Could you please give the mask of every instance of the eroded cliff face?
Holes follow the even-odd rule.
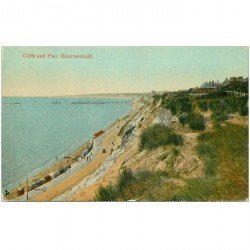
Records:
[[[152,170],[160,170],[170,172],[176,172],[179,177],[189,178],[196,177],[200,177],[204,175],[203,170],[203,164],[202,162],[194,151],[194,147],[198,144],[196,139],[199,133],[192,132],[187,129],[183,129],[176,116],[173,116],[169,110],[165,109],[159,105],[151,105],[138,112],[138,113],[133,121],[131,121],[123,136],[122,144],[128,150],[136,148],[134,155],[126,160],[124,164],[134,170],[141,170],[145,169]],[[162,124],[172,129],[183,136],[184,141],[183,146],[177,147],[172,145],[158,148],[153,150],[147,150],[139,151],[140,142],[139,138],[142,130],[154,124]]]
[[[194,148],[197,143],[196,138],[199,134],[190,131],[186,128],[183,128],[180,124],[177,117],[172,115],[170,111],[162,107],[159,103],[155,104],[149,103],[149,104],[141,106],[128,117],[122,134],[120,135],[121,139],[121,143],[108,159],[100,166],[89,186],[85,187],[71,198],[68,200],[92,200],[100,186],[105,186],[109,184],[115,184],[121,172],[124,168],[130,169],[135,172],[147,170],[152,171],[165,171],[169,176],[168,183],[181,186],[185,185],[185,179],[189,178],[200,177],[204,175],[204,170],[203,163],[195,153]],[[140,135],[142,134],[143,130],[157,123],[162,124],[172,129],[177,133],[181,134],[184,140],[182,146],[177,146],[171,145],[162,147],[152,150],[140,150]]]

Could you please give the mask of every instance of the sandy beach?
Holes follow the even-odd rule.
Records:
[[[95,171],[110,154],[113,141],[115,145],[119,145],[120,141],[120,139],[117,135],[119,131],[118,125],[116,123],[107,131],[111,132],[107,132],[103,135],[101,144],[98,148],[97,152],[94,156],[92,161],[83,168],[81,169],[64,180],[57,185],[51,188],[37,196],[30,200],[33,201],[49,201],[61,194],[72,188],[80,182],[81,180],[90,175]],[[107,149],[106,153],[102,153],[102,149]],[[122,125],[126,120],[121,123],[121,125]]]
[[[80,155],[87,146],[87,142],[85,143],[79,148],[70,154],[70,158],[65,158],[58,161],[50,167],[43,170],[33,177],[29,182],[39,178],[43,178],[50,173],[67,165],[71,164],[71,169],[65,173],[38,187],[28,193],[29,198],[28,201],[49,201],[53,200],[57,201],[64,200],[68,200],[69,192],[76,189],[78,184],[87,179],[97,171],[104,162],[112,156],[111,154],[113,150],[116,151],[121,143],[121,138],[118,134],[122,126],[133,116],[140,106],[137,102],[133,101],[132,104],[133,109],[130,113],[119,119],[105,129],[105,133],[95,139],[94,146],[89,155],[91,155],[91,160],[87,161],[86,159],[79,159]],[[9,192],[11,193],[5,199],[15,201],[27,201],[27,197],[26,193],[18,197],[16,196],[17,188]],[[21,185],[26,189],[25,183],[21,183]],[[69,200],[75,200],[74,196],[73,198]],[[74,193],[78,193],[75,190]],[[105,154],[103,151],[105,149]]]

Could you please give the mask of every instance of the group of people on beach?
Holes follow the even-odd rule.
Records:
[[[83,158],[87,160],[87,162],[91,161],[91,160],[93,157],[93,155],[91,151],[90,154]]]

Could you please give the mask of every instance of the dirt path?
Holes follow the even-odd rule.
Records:
[[[184,144],[181,149],[180,154],[177,158],[174,164],[174,168],[176,172],[180,174],[181,177],[186,177],[190,178],[195,177],[200,177],[204,176],[204,168],[203,163],[196,153],[195,151],[195,147],[197,144],[197,137],[200,133],[193,133],[189,132],[191,133],[183,133],[182,135],[184,140]]]

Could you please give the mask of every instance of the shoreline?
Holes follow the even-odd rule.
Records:
[[[103,136],[101,144],[99,149],[96,153],[91,162],[81,169],[53,187],[46,192],[40,194],[35,197],[30,201],[68,201],[67,197],[70,196],[78,190],[83,186],[95,183],[99,179],[100,175],[104,174],[106,170],[110,168],[114,162],[119,153],[123,152],[123,140],[119,133],[121,129],[128,121],[132,121],[134,117],[138,112],[143,105],[138,102],[141,100],[137,100],[137,102],[133,102],[133,108],[129,114],[118,121],[118,123],[112,124]],[[109,151],[110,147],[113,147],[113,142],[115,146],[114,150]],[[104,153],[101,149],[107,149],[108,151]]]
[[[87,98],[106,99],[113,99],[132,100],[132,101],[138,98],[139,97],[135,98],[135,96],[141,96],[141,94],[133,94],[130,96],[117,96],[113,95],[113,96],[91,95],[73,96],[1,96],[4,98],[40,98],[57,99],[66,99],[70,98],[71,99],[84,98],[89,99]]]
[[[78,147],[73,151],[67,154],[70,158],[68,158],[64,157],[56,161],[56,162],[42,170],[38,170],[38,172],[29,178],[28,177],[29,181],[28,184],[31,184],[34,180],[41,179],[45,178],[45,176],[52,172],[57,171],[62,168],[67,166],[68,165],[72,165],[79,162],[79,156],[80,158],[82,152],[86,149],[88,144],[92,137],[91,138],[85,141],[82,145]],[[8,196],[3,194],[4,188],[2,188],[2,200],[9,201],[14,201],[20,197],[25,196],[26,194],[27,185],[25,179],[24,181],[20,181],[20,185],[15,186],[15,188],[8,190],[9,192]],[[109,129],[117,124],[117,122],[121,121],[129,117],[133,112],[136,108],[136,104],[139,100],[131,99],[130,106],[131,104],[132,108],[129,112],[121,117],[118,118],[110,124],[103,128],[104,131],[108,131]],[[23,187],[25,191],[23,195],[17,196],[17,191],[19,187]],[[37,188],[33,188],[35,189],[33,190],[43,188],[44,185],[58,179],[59,176],[42,185]],[[28,192],[30,193],[32,190]]]

